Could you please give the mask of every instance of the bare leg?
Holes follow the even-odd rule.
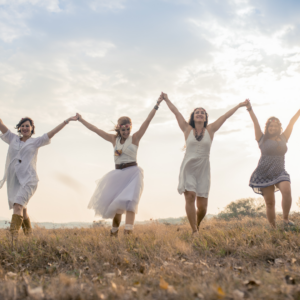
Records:
[[[116,214],[114,218],[113,217],[112,227],[119,227],[121,222],[122,216],[122,214]]]
[[[196,195],[194,192],[186,191],[184,193],[186,202],[186,206],[185,206],[187,217],[188,219],[193,232],[197,232],[196,219],[196,212],[195,203]]]
[[[289,214],[292,202],[291,190],[291,186],[290,182],[286,181],[284,181],[277,184],[277,185],[282,195],[282,202],[283,216],[284,222],[288,223],[289,221]]]
[[[270,224],[275,228],[276,226],[275,222],[276,218],[275,209],[275,199],[274,190],[274,186],[268,186],[270,187],[262,188],[263,195],[266,205],[266,212],[267,218]]]
[[[29,218],[28,211],[27,213],[27,208],[23,208],[23,219],[25,220]]]
[[[197,228],[199,231],[200,224],[203,219],[205,216],[207,211],[208,199],[208,198],[201,197],[197,197]]]
[[[13,214],[20,215],[18,216],[23,216],[23,206],[19,204],[15,203],[14,202],[13,209]]]
[[[134,223],[135,217],[135,213],[130,211],[127,211],[126,213],[126,217],[125,224],[128,224],[133,225]]]
[[[135,213],[130,211],[127,211],[126,213],[125,228],[124,233],[127,234],[131,234],[133,230],[133,226],[135,218]]]

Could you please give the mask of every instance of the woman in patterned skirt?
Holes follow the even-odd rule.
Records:
[[[272,117],[267,120],[264,133],[262,131],[253,110],[249,100],[248,99],[247,109],[254,124],[255,133],[255,137],[261,151],[261,157],[257,167],[251,176],[249,186],[253,188],[254,192],[263,195],[266,205],[266,212],[268,220],[273,227],[275,227],[275,221],[276,217],[275,212],[275,192],[280,190],[282,197],[283,220],[285,225],[293,225],[293,222],[289,221],[289,213],[292,201],[291,192],[290,177],[285,168],[285,154],[287,151],[287,143],[293,130],[293,126],[300,116],[300,109],[291,120],[285,131],[282,134],[282,127],[278,118]]]

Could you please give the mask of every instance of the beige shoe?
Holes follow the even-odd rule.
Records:
[[[128,235],[132,234],[133,230],[128,230],[124,229],[124,235]]]
[[[26,236],[28,236],[32,234],[32,228],[30,218],[26,218],[28,219],[23,220],[22,227],[23,231]]]
[[[119,230],[113,233],[110,229],[110,237],[118,237],[118,234]]]

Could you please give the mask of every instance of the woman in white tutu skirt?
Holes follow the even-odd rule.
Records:
[[[111,218],[113,219],[111,232],[111,236],[117,236],[123,213],[126,213],[125,227],[124,234],[132,233],[135,215],[138,211],[138,206],[143,189],[143,170],[137,165],[137,152],[140,141],[159,107],[159,105],[163,99],[162,94],[147,118],[137,132],[131,135],[132,123],[130,117],[123,117],[119,118],[117,126],[115,128],[116,134],[111,134],[107,133],[84,120],[81,115],[77,114],[79,121],[90,130],[96,133],[101,137],[112,144],[114,148],[114,157],[116,169],[108,173],[97,182],[97,186],[88,206],[89,209],[95,209],[95,215],[100,216],[105,219]]]

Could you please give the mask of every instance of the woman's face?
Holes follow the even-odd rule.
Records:
[[[127,139],[129,137],[131,130],[131,128],[130,124],[126,124],[124,125],[120,125],[120,132],[121,136],[123,139]]]
[[[271,121],[271,122],[268,127],[268,133],[272,136],[279,135],[280,133],[280,124],[276,121]]]
[[[20,127],[21,135],[24,137],[30,137],[31,135],[32,129],[33,129],[29,121],[27,121],[23,123]]]
[[[201,108],[198,108],[194,113],[194,122],[203,122],[207,121],[205,110]]]

